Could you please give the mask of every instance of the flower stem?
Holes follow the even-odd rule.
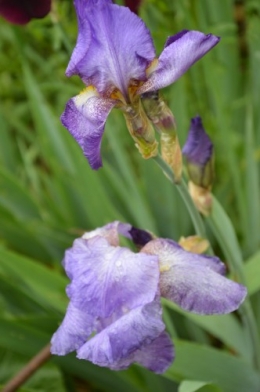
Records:
[[[32,358],[30,362],[3,387],[2,392],[13,392],[17,390],[22,385],[47,361],[48,361],[51,356],[50,349],[50,344],[47,344],[43,349]]]
[[[206,238],[206,233],[203,220],[202,219],[191,198],[186,184],[183,178],[180,183],[175,183],[174,178],[174,176],[172,170],[166,162],[164,162],[164,161],[160,155],[158,155],[152,159],[154,159],[154,160],[159,166],[162,170],[166,176],[172,183],[176,185],[176,187],[180,194],[187,208],[194,226],[196,233],[201,237]]]

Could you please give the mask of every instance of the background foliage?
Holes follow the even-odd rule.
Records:
[[[0,31],[0,135],[0,362],[0,385],[4,383],[39,350],[47,343],[63,317],[67,303],[65,292],[67,281],[60,264],[65,250],[80,233],[118,219],[152,231],[156,234],[178,240],[180,236],[193,234],[194,230],[184,205],[175,190],[152,161],[142,161],[127,131],[122,115],[115,110],[110,115],[102,145],[104,167],[97,172],[91,171],[78,146],[58,120],[67,100],[82,89],[83,85],[78,77],[67,79],[64,74],[77,34],[77,25],[72,0],[58,0],[53,3],[53,12],[42,20],[32,21],[25,27],[11,26],[1,18]],[[208,0],[145,0],[140,11],[153,36],[158,54],[162,50],[166,37],[184,29],[195,29],[221,36],[221,43],[172,86],[164,90],[163,94],[176,117],[181,145],[185,140],[191,117],[201,114],[206,129],[214,141],[216,156],[216,177],[214,191],[231,218],[238,236],[245,262],[244,268],[257,322],[260,327],[259,299],[260,273],[259,233],[260,229],[259,181],[260,135],[260,39],[260,2],[251,0],[235,2],[231,0],[216,2]],[[165,308],[165,321],[176,346],[176,360],[165,376],[157,376],[137,366],[122,372],[113,372],[76,359],[74,354],[64,357],[55,357],[38,371],[23,387],[20,391],[82,391],[141,392],[145,391],[258,392],[260,387],[260,375],[252,365],[245,332],[237,315],[213,316],[194,316],[168,304]],[[208,235],[219,255],[223,257],[209,230]]]

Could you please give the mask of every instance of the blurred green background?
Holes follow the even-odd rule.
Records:
[[[78,77],[66,78],[64,73],[77,38],[77,24],[72,0],[55,0],[51,14],[41,20],[34,20],[24,27],[10,25],[1,18],[0,26],[0,305],[0,385],[5,383],[33,355],[47,343],[63,317],[67,303],[65,288],[67,281],[61,266],[64,250],[71,246],[73,240],[87,230],[91,230],[114,220],[123,220],[141,228],[150,230],[157,235],[175,239],[195,233],[182,199],[153,162],[142,160],[126,128],[122,114],[115,110],[110,114],[102,144],[103,168],[96,172],[91,170],[79,147],[59,120],[68,99],[77,94],[84,86]],[[258,325],[260,321],[259,303],[260,271],[259,235],[260,231],[259,176],[260,140],[260,1],[160,0],[144,0],[139,12],[151,31],[159,55],[167,37],[183,29],[194,29],[221,36],[221,43],[195,65],[177,82],[162,92],[176,118],[181,145],[184,144],[191,117],[199,114],[215,145],[216,177],[213,191],[226,210],[234,225],[246,263],[245,271]],[[190,392],[194,391],[257,392],[260,388],[260,377],[250,363],[246,336],[236,315],[201,317],[188,314],[173,306],[165,308],[165,322],[176,344],[177,360],[165,376],[157,376],[135,365],[123,372],[113,372],[76,359],[74,354],[64,357],[56,357],[36,373],[20,390],[25,391],[107,391],[115,392],[168,391]],[[209,230],[208,234],[219,256],[223,256]]]

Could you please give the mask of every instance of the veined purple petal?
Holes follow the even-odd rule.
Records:
[[[86,90],[77,96],[69,100],[67,104],[64,112],[61,117],[61,122],[69,131],[78,143],[82,149],[84,154],[88,160],[92,169],[99,169],[102,165],[102,161],[100,153],[101,145],[101,141],[103,134],[106,120],[109,113],[116,103],[114,100],[101,98],[95,95],[93,88],[89,87]]]
[[[149,31],[146,27],[143,21],[126,7],[116,5],[104,0],[91,1],[81,0],[75,0],[75,5],[78,18],[79,33],[77,43],[66,72],[67,76],[78,74],[87,85],[93,84],[101,94],[116,87],[126,96],[128,85],[131,79],[143,80],[146,78],[145,69],[155,56],[154,46]]]
[[[174,348],[171,340],[169,336],[166,332],[162,332],[160,336],[154,340],[148,345],[142,349],[138,351],[135,355],[135,361],[152,371],[156,373],[163,373],[166,371],[173,361],[175,356]]]
[[[168,38],[166,45],[158,60],[158,64],[154,72],[149,77],[147,81],[142,85],[138,91],[139,94],[160,89],[169,85],[177,80],[181,76],[198,60],[203,56],[219,42],[219,37],[210,34],[206,35],[198,31],[189,31],[185,30],[173,36]]]
[[[110,325],[87,342],[77,351],[77,358],[89,360],[95,364],[108,367],[114,370],[120,370],[129,366],[130,364],[139,360],[143,362],[145,366],[154,368],[157,372],[169,366],[173,359],[171,342],[167,339],[163,337],[153,345],[149,351],[148,347],[153,341],[161,335],[165,328],[164,324],[161,319],[161,307],[158,299],[144,306],[138,307],[132,310]],[[163,364],[158,364],[157,368],[155,362],[161,355],[160,347],[162,348]],[[150,353],[155,353],[156,357],[150,359],[145,355],[146,347]]]
[[[202,121],[200,116],[195,116],[197,117],[192,118],[188,135],[187,140],[184,146],[182,151],[185,156],[190,163],[204,167],[213,154],[213,145],[209,137],[205,131],[203,127]]]
[[[175,302],[185,310],[200,314],[223,314],[231,312],[237,309],[243,301],[247,293],[245,287],[222,276],[223,270],[221,262],[217,259],[198,255],[187,252],[170,240],[157,239],[148,243],[142,250],[142,252],[158,255],[160,266],[160,287],[161,295]]]
[[[80,239],[76,240],[72,248],[66,251],[64,263],[65,268],[68,275],[72,280],[71,284],[67,287],[67,293],[74,305],[81,310],[85,310],[89,314],[104,319],[114,316],[119,317],[130,309],[140,306],[145,303],[153,301],[158,288],[159,278],[159,273],[158,260],[157,256],[147,255],[142,253],[136,254],[126,248],[110,246],[105,238],[98,236],[88,240]]]
[[[51,354],[64,355],[77,349],[84,344],[92,332],[94,328],[94,317],[87,313],[77,308],[71,303],[70,303],[67,309],[65,317],[62,323],[56,332],[53,336],[51,340]]]

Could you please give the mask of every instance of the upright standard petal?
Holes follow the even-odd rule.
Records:
[[[158,90],[169,85],[177,80],[181,76],[198,60],[203,56],[219,42],[220,38],[210,34],[206,35],[198,31],[192,31],[184,30],[169,38],[166,42],[165,47],[158,60],[158,63],[146,82],[139,88],[138,93],[142,94],[146,92]]]
[[[222,263],[216,258],[212,258],[194,254],[186,251],[173,241],[161,239],[157,239],[148,243],[142,250],[142,252],[158,255],[160,266],[160,287],[161,295],[175,302],[185,310],[200,314],[222,314],[229,313],[237,309],[243,301],[247,293],[247,291],[245,287],[226,278],[222,275],[223,271]]]
[[[61,122],[69,131],[78,143],[82,149],[84,154],[88,160],[92,169],[99,169],[102,165],[102,161],[100,152],[101,146],[101,142],[104,130],[105,123],[108,115],[111,110],[116,104],[116,100],[100,98],[95,89],[91,86],[90,86],[77,96],[69,100],[67,104],[64,112],[61,117]]]
[[[146,80],[145,69],[155,56],[154,46],[149,31],[141,19],[127,8],[113,4],[109,1],[101,0],[93,1],[79,0],[75,0],[75,5],[78,18],[79,33],[77,43],[67,69],[67,77],[77,73],[87,85],[91,84],[95,85],[100,93],[104,93],[118,87],[125,97],[128,95],[127,91],[129,83],[131,79]]]
[[[81,239],[77,239],[71,249],[66,251],[64,264],[66,271],[72,280],[67,289],[67,293],[74,305],[92,315],[103,319],[121,316],[125,311],[149,302],[153,301],[157,290],[159,279],[159,273],[158,260],[157,256],[146,255],[142,253],[136,254],[126,248],[120,247],[114,247],[108,244],[107,239],[97,236],[87,240]]]

